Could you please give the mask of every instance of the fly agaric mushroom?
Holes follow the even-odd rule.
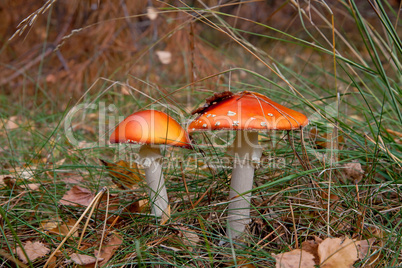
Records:
[[[228,223],[227,232],[229,236],[234,239],[242,235],[249,221],[250,215],[250,204],[251,194],[249,193],[253,185],[254,170],[262,155],[262,149],[258,143],[258,131],[281,130],[295,130],[300,129],[308,124],[308,120],[306,116],[298,112],[285,107],[258,93],[248,91],[244,91],[236,94],[228,91],[220,93],[216,93],[211,97],[206,100],[206,104],[191,113],[200,115],[188,125],[188,132],[200,131],[221,130],[238,130],[235,140],[227,151],[234,156],[234,165],[232,173],[231,186],[229,197],[230,201],[228,209]]]
[[[191,148],[188,135],[184,129],[173,119],[166,114],[162,112],[154,110],[146,110],[134,113],[128,117],[118,125],[110,137],[110,143],[129,143],[142,145],[139,152],[139,161],[144,167],[146,181],[148,188],[148,193],[152,206],[152,214],[156,216],[162,216],[168,205],[168,198],[162,171],[162,154],[161,156],[159,145],[169,145],[187,148]]]

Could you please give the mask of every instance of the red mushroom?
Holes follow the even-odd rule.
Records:
[[[229,197],[231,201],[229,205],[228,216],[228,227],[227,232],[229,237],[236,238],[243,234],[250,217],[250,202],[251,194],[249,193],[252,188],[255,165],[253,162],[258,162],[262,154],[262,150],[258,142],[258,131],[281,130],[293,130],[300,129],[308,124],[308,120],[306,116],[298,112],[285,107],[258,93],[248,91],[244,91],[236,94],[229,92],[216,93],[213,97],[207,99],[204,106],[195,110],[193,114],[199,114],[199,116],[190,123],[188,127],[189,132],[199,131],[222,130],[238,130],[235,140],[228,151],[234,156],[234,165],[232,173],[231,186]]]
[[[118,125],[110,137],[110,143],[129,143],[142,145],[139,152],[140,159],[140,163],[144,165],[146,180],[148,187],[148,193],[152,206],[152,213],[157,216],[161,216],[168,206],[168,198],[162,171],[161,155],[159,145],[166,145],[177,146],[187,148],[191,147],[187,133],[177,122],[166,114],[162,112],[154,110],[146,110],[134,113],[128,117]]]

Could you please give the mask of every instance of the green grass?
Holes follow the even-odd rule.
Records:
[[[27,241],[41,241],[54,251],[60,243],[56,235],[43,230],[41,223],[59,218],[63,221],[80,218],[85,208],[60,205],[59,200],[73,185],[65,182],[66,178],[78,175],[84,177],[80,185],[96,193],[106,186],[111,193],[119,197],[119,207],[108,216],[119,215],[121,219],[110,228],[112,219],[105,226],[123,238],[123,243],[108,262],[109,267],[133,266],[198,267],[234,266],[241,260],[259,267],[274,267],[275,261],[271,255],[289,251],[315,235],[323,238],[347,236],[359,240],[375,237],[375,246],[366,258],[356,263],[354,267],[362,267],[375,260],[375,267],[395,267],[402,264],[401,241],[402,163],[401,122],[402,68],[401,19],[397,11],[388,11],[388,2],[376,1],[371,10],[378,16],[369,22],[353,1],[341,1],[331,10],[316,3],[311,6],[314,21],[304,14],[306,6],[298,6],[302,28],[299,32],[280,30],[258,22],[265,31],[253,33],[228,25],[224,19],[233,15],[217,10],[169,7],[165,11],[199,14],[192,20],[231,45],[214,47],[229,65],[211,77],[197,77],[195,84],[173,83],[166,69],[161,69],[160,77],[161,89],[152,80],[140,82],[142,78],[130,76],[127,84],[110,79],[99,78],[78,101],[65,101],[65,109],[60,109],[51,97],[30,102],[24,97],[17,98],[15,103],[9,103],[9,96],[0,95],[0,174],[9,174],[17,182],[0,187],[0,260],[4,267],[25,266],[11,259],[15,256],[13,249]],[[146,107],[167,111],[181,123],[190,118],[186,97],[191,93],[191,107],[199,107],[213,91],[204,89],[205,83],[221,76],[222,83],[211,82],[217,91],[230,89],[235,92],[246,90],[259,92],[295,110],[304,112],[310,119],[310,124],[306,129],[289,134],[301,161],[296,156],[285,133],[264,133],[259,137],[264,147],[264,164],[256,171],[249,233],[242,244],[235,242],[220,247],[219,241],[231,242],[225,235],[227,202],[231,169],[211,162],[226,156],[224,146],[212,147],[212,140],[224,145],[233,139],[233,133],[195,134],[193,138],[203,152],[169,148],[165,153],[166,164],[182,159],[182,164],[169,165],[164,171],[172,210],[171,219],[164,225],[145,213],[128,213],[123,209],[134,202],[145,198],[142,190],[133,191],[116,189],[99,158],[112,162],[121,159],[130,160],[130,153],[138,153],[138,146],[126,147],[125,152],[107,144],[110,131],[121,118]],[[62,257],[77,252],[93,256],[104,230],[105,207],[97,207],[83,235],[83,247],[78,248],[78,238],[68,239],[57,258],[59,266],[70,267]],[[72,144],[66,136],[65,122],[68,114],[75,105],[94,104],[94,109],[82,109],[75,114],[72,124],[83,124],[72,132],[79,142],[97,142],[87,149],[84,143]],[[320,135],[337,133],[344,139],[328,148],[319,148],[309,133],[315,126]],[[352,162],[361,163],[365,175],[358,182],[344,176],[343,165]],[[189,232],[198,234],[199,241],[194,245],[182,245],[186,238],[177,239],[185,226]],[[341,11],[355,27],[352,34],[344,31],[339,22]],[[25,265],[39,268],[47,261],[45,256]],[[11,116],[18,126],[14,130],[4,127]],[[106,112],[105,125],[99,125],[99,116],[103,106]],[[27,183],[40,184],[39,190],[26,190]],[[123,95],[120,89],[125,84],[134,95]],[[187,167],[185,162],[195,156],[199,161]],[[143,53],[151,53],[154,43],[149,42]],[[38,84],[36,94],[41,97],[45,91]],[[325,194],[330,190],[332,195],[329,205]],[[132,84],[141,84],[142,94]],[[183,184],[183,176],[187,182],[188,192]],[[331,11],[335,14],[331,25]],[[86,219],[80,225],[80,234]],[[181,81],[193,81],[187,77]],[[337,51],[333,56],[334,44]]]

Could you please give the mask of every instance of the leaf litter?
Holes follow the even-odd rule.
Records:
[[[323,240],[315,236],[313,240],[303,241],[301,249],[295,249],[289,252],[278,254],[272,254],[276,261],[276,268],[294,268],[298,267],[303,268],[313,268],[317,266],[324,268],[348,268],[353,267],[353,265],[356,261],[364,259],[368,253],[375,240],[374,238],[367,240],[353,240],[349,238],[327,238]]]

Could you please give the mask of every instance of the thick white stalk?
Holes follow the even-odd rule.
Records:
[[[159,146],[143,145],[140,150],[139,154],[140,158],[140,162],[144,167],[145,174],[146,178],[147,187],[147,191],[151,204],[152,214],[159,217],[163,215],[164,212],[168,206],[168,197],[165,185],[165,182],[162,171],[162,157]]]
[[[243,194],[243,193],[251,190],[253,186],[253,180],[255,165],[252,161],[259,161],[262,154],[262,150],[258,143],[258,132],[237,131],[237,135],[231,147],[228,152],[234,156],[234,165],[232,173],[231,186],[229,197],[230,201],[228,209],[228,222],[227,233],[231,239],[235,239],[241,236],[244,232],[246,226],[249,222],[250,218],[250,205],[251,193]]]

